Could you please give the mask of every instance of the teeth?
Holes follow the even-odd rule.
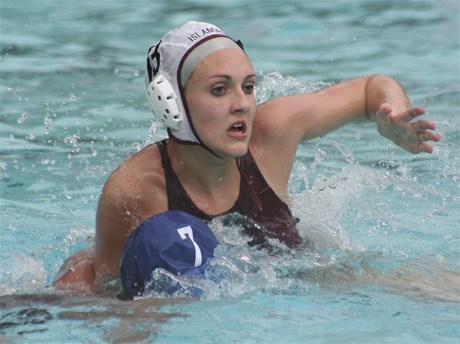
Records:
[[[243,132],[245,127],[243,123],[237,123],[239,124],[235,124],[229,129],[233,131]]]

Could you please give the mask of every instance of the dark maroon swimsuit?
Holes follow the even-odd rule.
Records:
[[[245,233],[251,236],[250,245],[266,245],[266,237],[277,239],[291,248],[297,247],[303,242],[296,228],[297,219],[293,217],[289,208],[274,192],[265,180],[258,168],[249,150],[247,154],[237,159],[237,163],[241,176],[239,196],[233,207],[223,214],[238,213],[252,220],[246,225]],[[166,149],[167,139],[156,143],[160,150],[167,188],[169,210],[182,210],[202,219],[208,221],[216,217],[206,214],[195,205],[182,185],[172,168]]]

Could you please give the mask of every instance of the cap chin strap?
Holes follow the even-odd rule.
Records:
[[[168,134],[175,142],[183,144],[194,144],[202,146],[215,156],[221,159],[223,158],[215,153],[198,139],[193,132],[187,117],[182,113],[179,100],[171,84],[164,76],[160,74],[154,77],[147,87],[147,91],[146,96],[148,104],[157,120],[158,120],[168,128]]]
[[[211,153],[211,154],[220,159],[225,159],[216,153],[214,152],[208,147],[202,143],[200,142],[196,142],[184,141],[179,139],[175,136],[174,135],[170,129],[169,127],[167,130],[169,138],[173,140],[175,142],[179,144],[188,145],[196,145],[202,147]]]
[[[223,158],[206,146],[193,132],[187,116],[181,110],[180,102],[171,84],[164,76],[160,74],[154,77],[147,87],[147,91],[146,96],[149,106],[157,120],[167,127],[168,136],[176,142],[182,144],[200,145],[219,159],[223,159]],[[254,97],[256,97],[256,91],[254,88]]]

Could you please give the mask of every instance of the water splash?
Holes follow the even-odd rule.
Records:
[[[10,252],[2,257],[2,264],[0,270],[0,295],[5,295],[26,290],[35,290],[44,288],[47,274],[45,268],[43,259],[33,257],[24,253],[14,253]]]
[[[321,81],[313,82],[306,82],[296,78],[288,76],[288,77],[283,76],[279,71],[274,71],[266,75],[261,72],[262,80],[256,87],[257,93],[257,103],[259,104],[274,98],[295,94],[313,92],[325,87],[334,84]]]

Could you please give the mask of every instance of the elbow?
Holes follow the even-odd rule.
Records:
[[[406,93],[402,85],[395,79],[389,76],[381,74],[373,74],[366,77],[365,87],[364,91],[365,107],[364,111],[367,117],[370,121],[383,103],[398,103],[404,102],[407,107],[409,101]]]

